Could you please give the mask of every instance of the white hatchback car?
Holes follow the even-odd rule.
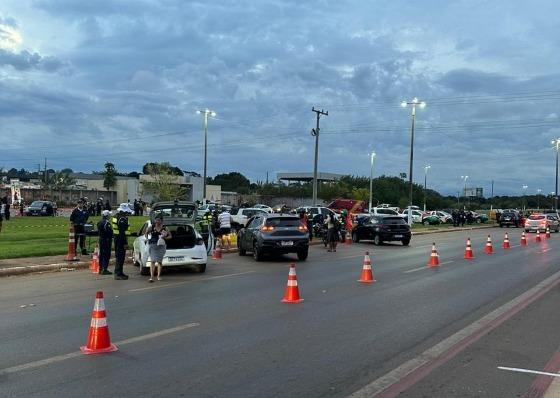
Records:
[[[201,235],[194,227],[197,213],[195,203],[183,201],[176,201],[174,202],[161,202],[154,204],[150,213],[150,219],[144,223],[133,244],[133,260],[135,265],[140,267],[140,273],[143,275],[149,275],[149,268],[150,264],[149,249],[145,235],[146,230],[151,226],[154,221],[156,215],[163,217],[163,223],[171,234],[172,238],[167,241],[167,250],[163,259],[162,267],[193,267],[199,272],[205,272],[207,260],[207,253],[205,244]]]

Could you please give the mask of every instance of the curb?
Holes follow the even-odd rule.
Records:
[[[412,236],[417,236],[430,234],[443,233],[454,232],[467,231],[479,229],[484,229],[493,228],[497,226],[495,225],[490,225],[486,225],[473,227],[466,227],[458,228],[450,229],[452,228],[446,229],[441,229],[428,231],[424,231],[412,232]]]

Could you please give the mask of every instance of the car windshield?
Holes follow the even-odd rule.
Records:
[[[529,219],[532,220],[541,220],[545,219],[545,216],[543,215],[533,215],[529,216]]]
[[[393,215],[397,215],[398,213],[392,210],[388,209],[377,209],[377,213],[380,214],[386,214]]]
[[[182,218],[189,219],[194,216],[194,207],[189,205],[171,205],[173,206],[161,207],[157,207],[154,211],[154,217],[160,215],[164,218]]]
[[[503,216],[512,217],[516,216],[514,215],[516,214],[511,212],[510,212],[503,213]]]
[[[279,217],[277,218],[269,218],[266,220],[266,224],[271,226],[278,227],[299,227],[300,223],[300,222],[299,218],[295,217],[285,217],[281,218]]]
[[[401,217],[384,217],[386,218],[382,218],[380,222],[383,224],[388,225],[398,225],[402,224],[406,225],[406,224],[405,220]]]
[[[244,216],[251,217],[257,214],[262,214],[266,213],[264,210],[256,209],[247,210],[249,209],[245,210],[243,210],[242,213]]]
[[[45,202],[41,201],[35,201],[29,206],[32,207],[42,207]]]

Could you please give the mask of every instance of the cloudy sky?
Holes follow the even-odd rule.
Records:
[[[95,0],[3,0],[0,12],[0,167],[34,169],[47,158],[49,168],[82,171],[101,170],[106,160],[114,163],[119,171],[136,171],[147,161],[168,161],[186,170],[203,171],[203,119],[195,110],[208,108],[217,112],[217,118],[209,120],[208,175],[238,170],[254,181],[283,172],[313,171],[314,138],[309,134],[316,121],[312,106],[329,112],[321,120],[319,171],[369,176],[369,152],[376,151],[375,174],[395,175],[409,170],[411,110],[401,108],[399,102],[417,97],[427,102],[426,109],[418,109],[415,135],[414,180],[423,183],[425,164],[431,164],[427,185],[445,194],[455,194],[464,186],[460,176],[468,174],[468,186],[481,186],[489,196],[491,181],[495,181],[495,194],[520,194],[525,184],[529,193],[554,191],[555,154],[549,140],[560,135],[560,23],[560,2],[555,0],[526,2],[506,0],[419,1],[279,1]]]

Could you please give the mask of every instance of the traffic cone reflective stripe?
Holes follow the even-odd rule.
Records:
[[[288,303],[298,303],[304,301],[300,297],[299,292],[295,267],[295,264],[291,263],[290,267],[287,284],[284,296],[281,302]]]
[[[345,239],[345,244],[347,245],[351,245],[352,243],[352,237],[350,231],[347,230],[346,232]]]
[[[464,258],[469,260],[474,258],[473,251],[472,252],[471,241],[469,237],[467,240],[466,250],[465,248]]]
[[[68,252],[65,261],[78,261],[76,254],[75,239],[75,235],[74,228],[71,224],[69,231],[68,250]]]
[[[373,269],[372,271],[371,261],[369,256],[369,252],[366,252],[364,257],[363,266],[362,270],[361,277],[358,281],[364,283],[371,283],[376,282],[373,275]]]
[[[510,248],[510,244],[507,232],[505,234],[504,241],[502,245],[503,250],[504,249],[508,249]]]
[[[540,231],[537,229],[535,240],[537,242],[541,242],[541,240]]]
[[[525,231],[523,231],[522,234],[520,242],[521,245],[527,245],[527,241]]]
[[[117,346],[111,343],[107,321],[103,296],[103,292],[99,291],[96,295],[96,298],[92,314],[86,346],[79,347],[83,354],[91,354],[112,352],[118,350]]]
[[[489,234],[487,240],[487,242],[484,251],[487,254],[493,254],[493,249],[491,239]]]
[[[439,257],[436,248],[435,243],[433,243],[432,248],[432,249],[429,261],[427,265],[431,267],[439,266]]]
[[[547,225],[546,232],[546,238],[550,238],[551,237],[550,230],[550,229]]]

